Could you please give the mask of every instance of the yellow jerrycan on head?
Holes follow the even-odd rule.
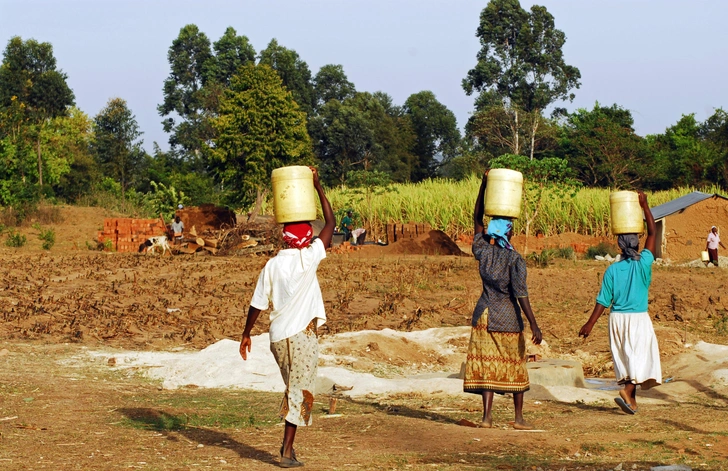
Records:
[[[522,173],[514,170],[506,169],[493,169],[488,171],[487,180],[487,184],[485,194],[485,214],[488,216],[494,216],[510,218],[517,218],[520,216],[523,188],[523,177]]]
[[[273,203],[276,222],[280,224],[292,222],[309,221],[315,220],[317,215],[316,194],[313,183],[313,173],[308,166],[289,166],[274,169],[271,175],[273,191]]]
[[[616,235],[634,233],[639,234],[644,231],[643,212],[639,204],[639,198],[637,192],[631,191],[618,191],[610,194],[610,202],[611,224],[612,233]]]

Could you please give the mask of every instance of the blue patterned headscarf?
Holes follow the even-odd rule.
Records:
[[[499,246],[513,251],[513,247],[510,243],[506,235],[511,231],[513,226],[511,220],[503,218],[498,218],[496,217],[491,219],[488,225],[486,235],[494,239]]]

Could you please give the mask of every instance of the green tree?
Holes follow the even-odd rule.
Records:
[[[696,120],[694,114],[685,115],[674,125],[666,129],[663,134],[649,137],[650,148],[655,155],[656,165],[661,171],[661,179],[656,182],[657,188],[668,188],[680,186],[701,186],[718,182],[718,176],[714,170],[721,167],[723,162],[722,155],[715,143],[704,138],[704,126]]]
[[[42,153],[42,137],[45,126],[54,118],[67,115],[69,107],[74,105],[74,94],[68,86],[66,74],[56,68],[56,62],[51,44],[30,39],[24,42],[19,36],[11,38],[4,52],[2,65],[0,67],[0,108],[15,108],[16,112],[22,113],[24,117],[20,122],[22,126],[29,126],[33,128],[23,134],[34,136],[37,160],[37,182],[39,187],[43,187],[44,165]]]
[[[311,120],[309,125],[310,135],[314,145],[314,151],[321,165],[320,169],[322,180],[330,184],[345,184],[347,172],[362,168],[366,163],[365,157],[375,145],[375,138],[366,114],[349,100],[342,103],[337,100],[331,100],[320,108],[318,113]]]
[[[409,116],[416,138],[413,151],[418,160],[416,168],[412,177],[412,181],[418,181],[435,176],[436,171],[441,164],[451,159],[456,155],[460,139],[460,134],[455,116],[447,107],[439,102],[432,91],[422,91],[411,95],[404,103],[404,112]]]
[[[360,170],[368,171],[377,170],[388,173],[395,182],[408,181],[415,167],[415,157],[412,150],[416,138],[410,120],[401,107],[395,106],[389,96],[381,92],[373,93],[356,93],[355,96],[342,102],[331,100],[321,107],[317,115],[312,118],[309,128],[316,155],[321,163],[322,178],[330,184],[344,185],[350,172]]]
[[[83,112],[75,107],[71,107],[68,116],[62,116],[52,119],[44,128],[41,136],[43,145],[46,150],[44,159],[46,170],[46,182],[52,186],[56,195],[72,201],[91,190],[94,181],[98,179],[98,174],[91,151],[91,145],[93,141],[93,121]]]
[[[312,74],[306,62],[301,59],[296,51],[279,45],[276,39],[272,39],[266,48],[260,52],[260,57],[259,64],[266,65],[276,71],[281,79],[283,84],[292,94],[294,100],[307,115],[311,115],[313,109],[315,105],[314,100],[314,90],[312,82]]]
[[[564,136],[562,140],[562,149],[579,179],[586,185],[616,188],[629,188],[644,180],[649,171],[643,139],[634,132],[631,113],[615,104],[610,107],[603,107],[597,102],[592,110],[578,109],[567,117],[564,128]]]
[[[529,12],[523,9],[518,0],[491,0],[481,13],[479,26],[476,34],[480,41],[481,49],[477,55],[478,63],[468,73],[462,84],[467,95],[479,92],[475,108],[482,110],[494,107],[503,107],[508,124],[499,125],[510,134],[509,145],[513,154],[520,154],[525,147],[520,134],[525,131],[530,147],[530,157],[533,159],[543,109],[557,101],[574,99],[571,90],[580,86],[580,73],[578,69],[565,63],[562,50],[566,38],[563,32],[555,28],[554,18],[545,8],[534,4]]]
[[[228,27],[223,35],[218,41],[213,44],[213,49],[215,53],[214,57],[208,59],[210,64],[206,66],[206,74],[209,80],[214,81],[223,86],[227,87],[230,83],[230,79],[235,75],[240,67],[247,64],[251,64],[255,62],[255,51],[249,40],[246,36],[238,36],[236,31],[233,27]]]
[[[94,119],[95,140],[93,146],[96,157],[103,167],[106,173],[120,183],[122,200],[125,200],[127,190],[142,170],[141,165],[144,161],[145,153],[142,148],[143,141],[139,140],[142,133],[139,129],[136,119],[127,105],[126,101],[120,98],[112,98]]]
[[[212,138],[208,114],[205,101],[207,97],[203,89],[211,76],[223,76],[228,72],[225,67],[229,58],[227,53],[221,63],[215,63],[209,39],[193,23],[183,27],[171,46],[167,55],[170,66],[170,74],[163,86],[163,102],[158,107],[159,116],[166,117],[162,122],[165,132],[170,134],[169,141],[172,150],[183,159],[193,161],[201,158],[205,145]],[[228,45],[227,40],[222,43]],[[225,47],[228,53],[230,48]]]
[[[728,112],[719,107],[706,121],[701,124],[701,135],[704,140],[711,145],[715,153],[714,164],[707,170],[711,180],[720,185],[724,188],[728,188]]]
[[[335,99],[341,102],[353,97],[356,91],[353,83],[349,81],[341,65],[328,64],[321,67],[313,80],[314,94],[314,102],[316,107],[319,108],[331,100]]]
[[[231,192],[232,203],[245,208],[255,201],[257,205],[252,214],[256,215],[269,188],[270,175],[273,169],[283,166],[310,162],[311,144],[306,128],[306,116],[299,108],[290,92],[286,90],[277,72],[265,65],[247,65],[240,68],[238,74],[231,79],[230,87],[225,93],[220,103],[219,115],[211,121],[217,135],[211,155],[220,163],[222,182]]]

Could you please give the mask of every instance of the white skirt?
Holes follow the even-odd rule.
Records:
[[[641,385],[641,389],[649,389],[662,383],[662,376],[659,349],[653,326],[648,313],[619,313],[611,312],[609,318],[609,337],[611,350],[616,378],[619,384],[631,383]]]

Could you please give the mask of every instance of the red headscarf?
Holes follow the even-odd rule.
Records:
[[[290,248],[302,249],[307,247],[310,245],[313,235],[313,230],[311,224],[308,222],[296,222],[292,223],[285,223],[283,229],[283,238]]]

